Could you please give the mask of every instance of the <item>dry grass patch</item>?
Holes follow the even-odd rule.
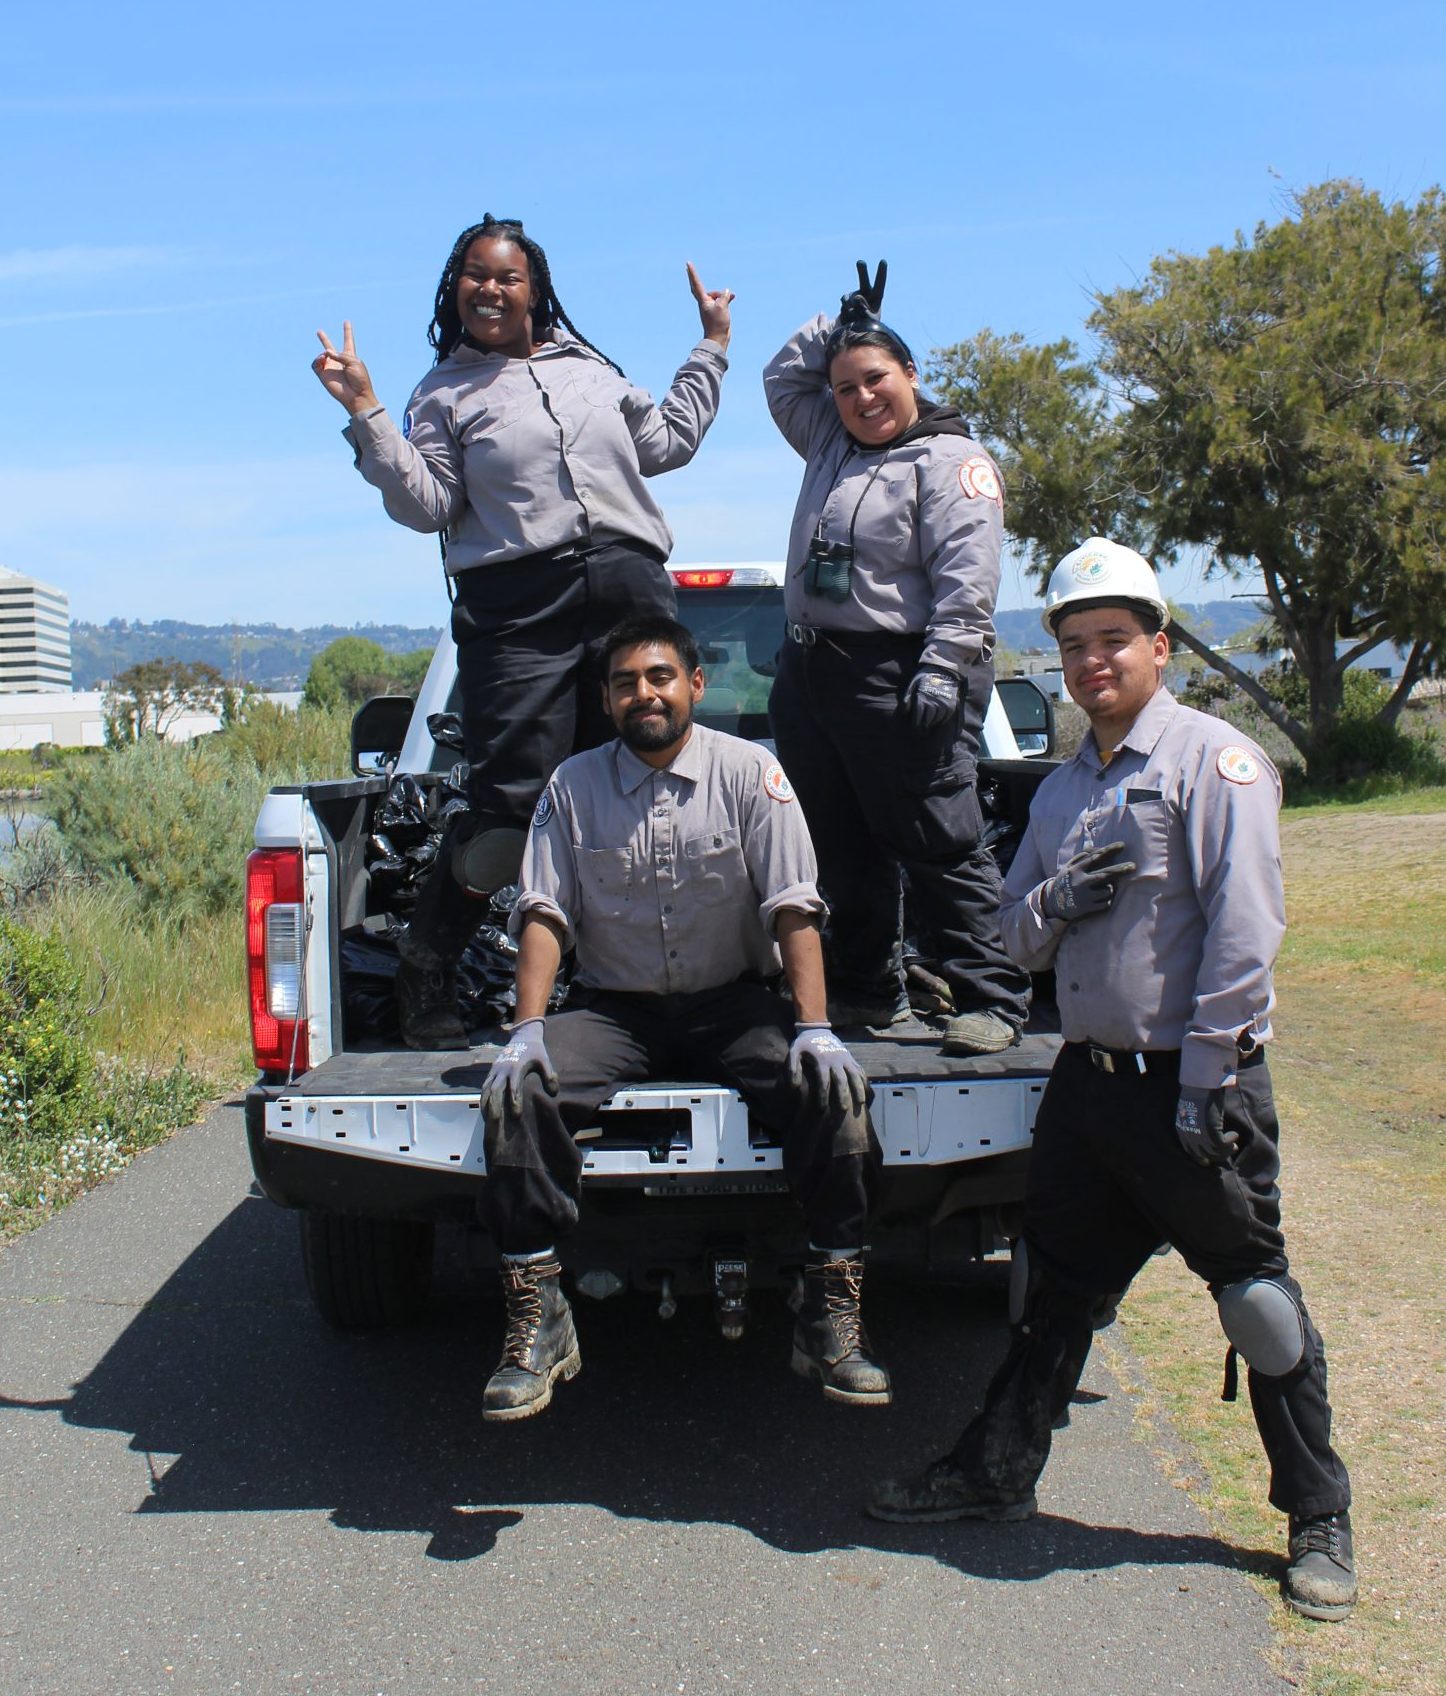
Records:
[[[1272,1064],[1283,1124],[1285,1216],[1293,1264],[1328,1347],[1338,1446],[1352,1471],[1362,1603],[1349,1622],[1316,1626],[1279,1611],[1282,1664],[1314,1696],[1439,1696],[1446,1687],[1446,1296],[1441,1285],[1446,1239],[1446,1061],[1446,814],[1397,808],[1289,813],[1282,829],[1291,931],[1276,975],[1280,1002]],[[1188,1486],[1270,1585],[1280,1567],[1253,1552],[1283,1549],[1283,1520],[1266,1506],[1267,1473],[1247,1404],[1223,1408],[1218,1400],[1224,1345],[1208,1295],[1174,1256],[1147,1267],[1123,1312],[1125,1335],[1144,1361],[1151,1389],[1200,1463]]]

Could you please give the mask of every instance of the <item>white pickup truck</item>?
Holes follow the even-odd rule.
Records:
[[[367,867],[376,850],[373,820],[397,772],[415,774],[422,789],[442,783],[454,757],[433,738],[427,719],[455,708],[455,650],[444,637],[415,703],[388,697],[359,711],[353,737],[355,778],[273,790],[261,806],[246,880],[249,992],[258,1080],[245,1101],[250,1152],[259,1186],[276,1203],[299,1210],[303,1264],[310,1293],[325,1320],[350,1329],[401,1321],[417,1311],[429,1290],[435,1226],[449,1220],[472,1226],[485,1169],[479,1090],[500,1036],[495,1025],[475,1030],[470,1053],[417,1053],[359,1027],[343,982],[343,938],[386,933],[385,893]],[[726,1332],[737,1334],[749,1286],[791,1286],[806,1253],[800,1219],[786,1191],[780,1148],[731,1090],[681,1077],[619,1091],[579,1139],[585,1150],[581,1222],[563,1251],[579,1291],[599,1298],[629,1289],[653,1291],[665,1317],[682,1294],[711,1292]],[[1003,1247],[1014,1233],[1036,1109],[1059,1039],[1047,982],[1038,985],[1027,1032],[1009,1052],[979,1059],[941,1056],[938,1029],[917,1018],[882,1031],[844,1033],[875,1085],[874,1118],[885,1155],[885,1184],[870,1236],[872,1262],[938,1278]],[[698,638],[708,683],[698,718],[726,732],[767,739],[766,697],[782,634],[781,566],[684,566],[673,569],[681,616]],[[1047,754],[1053,742],[1050,704],[1031,684],[1018,679],[997,689],[984,725],[979,793],[1006,862],[1044,769],[1020,750]]]

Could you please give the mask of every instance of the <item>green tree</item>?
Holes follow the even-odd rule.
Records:
[[[104,695],[103,712],[107,742],[112,746],[126,746],[146,736],[164,737],[178,719],[187,714],[222,713],[232,696],[219,670],[204,662],[184,662],[170,658],[141,661],[116,676]]]
[[[416,694],[431,658],[429,649],[399,655],[390,653],[372,639],[349,635],[334,640],[313,659],[303,692],[304,702],[315,707],[355,706],[377,694]]]
[[[1306,688],[1299,703],[1212,651],[1185,626],[1173,624],[1172,635],[1247,694],[1309,762],[1327,748],[1345,703],[1346,668],[1384,638],[1407,649],[1405,672],[1375,716],[1393,727],[1416,680],[1442,670],[1446,632],[1446,467],[1439,450],[1446,423],[1446,278],[1441,269],[1446,203],[1434,188],[1415,205],[1390,204],[1356,184],[1337,180],[1293,195],[1287,217],[1198,257],[1173,254],[1157,259],[1140,285],[1096,295],[1088,324],[1099,351],[1090,361],[1068,340],[1037,348],[987,332],[935,354],[929,375],[945,397],[959,404],[1002,465],[1008,489],[1006,522],[1042,578],[1054,560],[1089,533],[1107,534],[1168,562],[1187,547],[1207,550],[1214,573],[1263,581],[1262,603]]]

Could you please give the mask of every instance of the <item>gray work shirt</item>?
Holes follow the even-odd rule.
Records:
[[[785,584],[785,611],[791,621],[837,631],[926,633],[921,662],[958,672],[992,658],[1003,530],[1001,476],[982,446],[966,436],[941,434],[919,437],[895,449],[860,447],[842,426],[828,381],[823,349],[833,321],[821,315],[797,331],[764,370],[768,407],[782,435],[807,463],[790,533]],[[808,548],[821,523],[825,540],[847,543],[852,529],[855,560],[849,600],[838,602],[805,592],[804,569]]]
[[[389,516],[414,530],[447,533],[447,572],[454,573],[579,542],[641,541],[668,557],[673,535],[642,480],[689,463],[717,413],[726,357],[716,343],[701,341],[678,372],[661,406],[612,370],[600,356],[560,329],[528,359],[459,347],[425,376],[413,393],[400,430],[383,407],[355,419],[344,429],[362,476],[380,490]]]
[[[826,909],[817,889],[814,851],[800,807],[776,757],[760,746],[696,724],[671,766],[655,770],[618,740],[562,762],[539,802],[529,832],[510,930],[517,936],[527,913],[545,914],[565,929],[565,946],[576,947],[577,982],[607,990],[686,993],[722,986],[749,972],[769,976],[781,969],[773,929],[780,909],[824,917]]]
[[[1181,1083],[1209,1089],[1233,1082],[1241,1040],[1248,1048],[1271,1037],[1272,967],[1286,927],[1278,832],[1280,778],[1263,752],[1232,726],[1180,704],[1163,686],[1149,700],[1107,766],[1090,732],[1075,757],[1052,772],[1035,794],[1026,834],[1005,881],[1000,924],[1006,948],[1019,965],[1038,971],[1054,967],[1064,1037],[1119,1050],[1181,1050]],[[1043,914],[1041,887],[1074,853],[1118,840],[1138,869],[1120,881],[1110,910],[1067,923]]]

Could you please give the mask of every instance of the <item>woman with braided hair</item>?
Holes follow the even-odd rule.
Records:
[[[398,1007],[404,1039],[415,1048],[466,1048],[469,1042],[456,1010],[455,967],[496,889],[515,878],[529,820],[552,770],[570,754],[609,740],[615,731],[603,711],[596,648],[605,631],[625,615],[676,610],[665,566],[673,536],[642,480],[689,463],[716,414],[730,331],[731,291],[707,291],[691,264],[686,268],[704,332],[658,406],[576,330],[558,298],[545,254],[517,220],[488,217],[459,236],[441,276],[428,338],[437,356],[397,425],[377,398],[347,322],[340,350],[324,334],[312,370],[351,416],[345,431],[361,475],[379,489],[388,515],[412,529],[442,534],[457,654],[470,812],[450,831],[399,944]]]

